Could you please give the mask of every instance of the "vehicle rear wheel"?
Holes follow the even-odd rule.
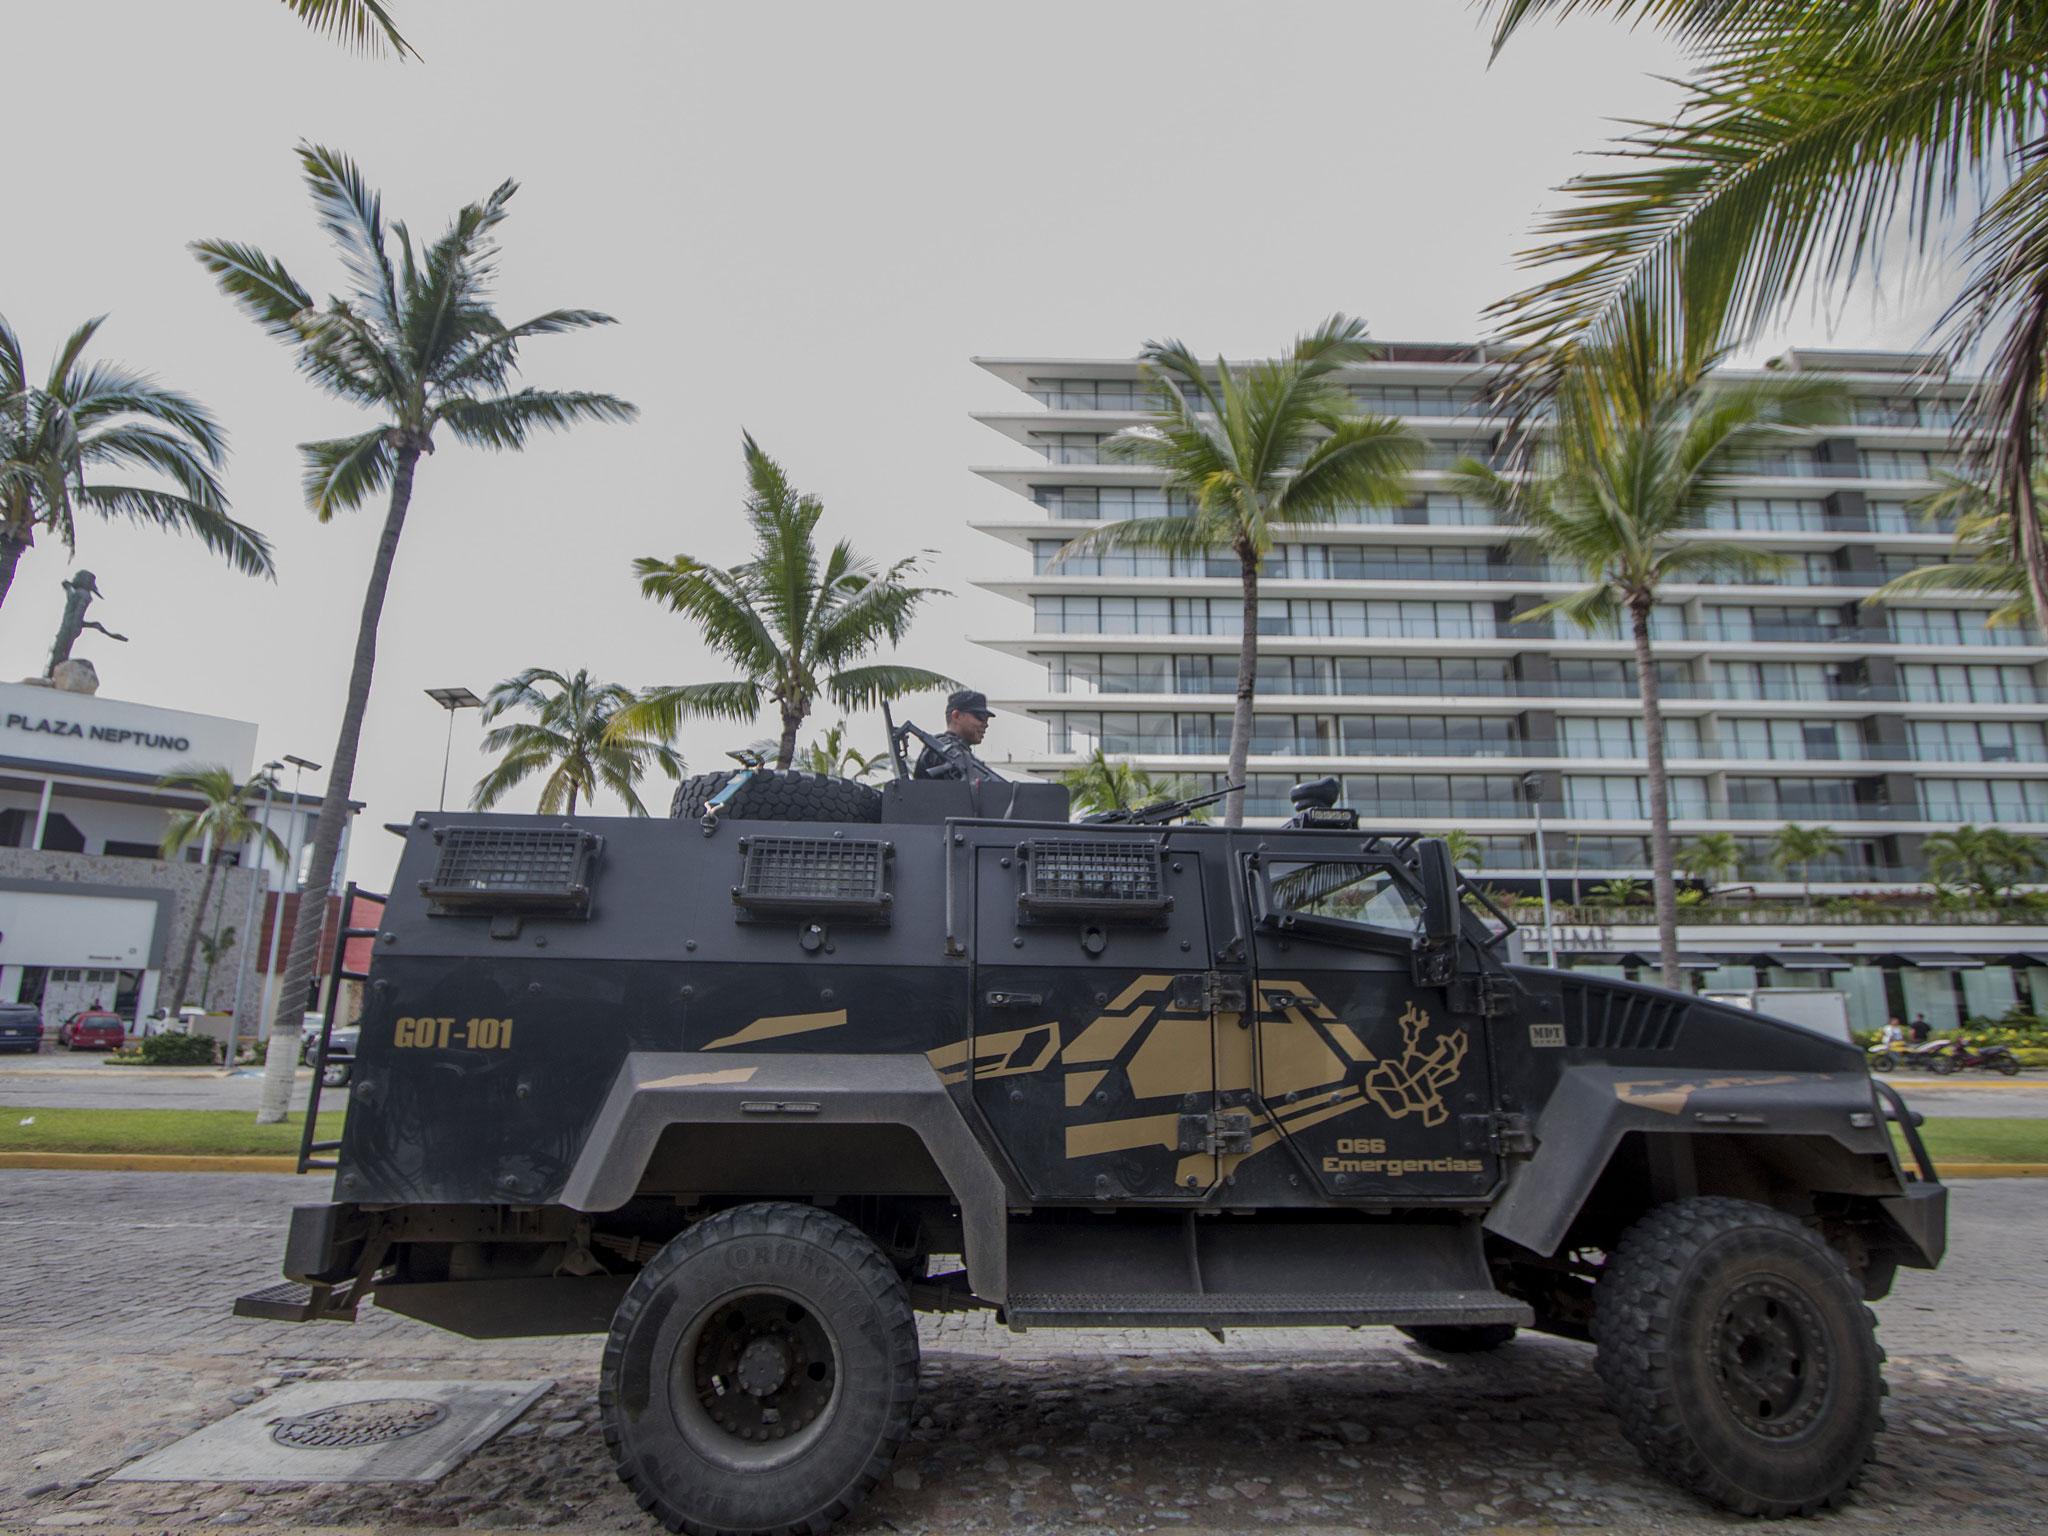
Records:
[[[1739,1514],[1772,1518],[1811,1514],[1839,1504],[1859,1481],[1882,1423],[1882,1352],[1874,1336],[1875,1321],[1841,1257],[1803,1224],[1766,1206],[1725,1198],[1695,1198],[1662,1205],[1627,1230],[1611,1254],[1596,1291],[1593,1327],[1598,1372],[1610,1407],[1647,1464],[1667,1479]]]
[[[812,1207],[775,1203],[737,1207],[704,1219],[667,1244],[642,1270],[619,1307],[603,1354],[599,1394],[605,1437],[620,1475],[644,1510],[690,1536],[815,1536],[852,1511],[886,1472],[908,1430],[917,1386],[919,1352],[915,1317],[903,1284],[879,1248],[850,1222]]]
[[[1956,1063],[1952,1058],[1946,1055],[1936,1055],[1929,1058],[1926,1064],[1929,1071],[1936,1075],[1950,1075],[1956,1070]]]
[[[321,1085],[326,1088],[339,1088],[347,1085],[351,1077],[351,1064],[344,1062],[330,1062],[321,1070]]]
[[[1516,1338],[1518,1328],[1509,1324],[1487,1325],[1435,1325],[1403,1326],[1398,1330],[1421,1347],[1438,1353],[1461,1354],[1491,1352]]]
[[[740,820],[876,823],[881,818],[881,794],[873,787],[850,780],[796,770],[762,770],[721,809],[720,817]],[[678,787],[671,801],[672,818],[702,818],[709,802],[735,778],[735,771],[723,771],[687,777]]]

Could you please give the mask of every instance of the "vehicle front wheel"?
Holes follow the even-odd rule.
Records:
[[[2015,1057],[2002,1057],[1995,1064],[1995,1068],[2000,1074],[2008,1076],[2017,1076],[2021,1069],[2021,1063]]]
[[[1896,1058],[1888,1052],[1878,1052],[1871,1055],[1869,1059],[1869,1064],[1872,1070],[1878,1072],[1889,1072],[1895,1069],[1898,1063]]]
[[[351,1065],[345,1062],[330,1062],[321,1070],[321,1085],[326,1088],[339,1088],[347,1085],[351,1077]]]
[[[853,1224],[813,1207],[776,1203],[741,1206],[706,1218],[670,1242],[642,1269],[619,1307],[602,1358],[599,1393],[605,1437],[620,1476],[643,1507],[673,1529],[697,1536],[813,1536],[852,1511],[888,1470],[908,1429],[917,1386],[919,1352],[915,1318],[904,1285],[880,1249]]]
[[[1485,1353],[1497,1349],[1515,1339],[1518,1329],[1510,1324],[1489,1325],[1432,1325],[1404,1326],[1398,1330],[1418,1345],[1434,1352],[1449,1354]]]
[[[1944,1055],[1937,1055],[1930,1058],[1927,1063],[1928,1070],[1934,1074],[1943,1076],[1951,1074],[1956,1070],[1956,1063],[1951,1057]]]
[[[1697,1197],[1660,1206],[1627,1230],[1611,1254],[1596,1291],[1593,1327],[1598,1372],[1610,1407],[1647,1464],[1669,1480],[1739,1514],[1773,1518],[1811,1514],[1839,1504],[1859,1481],[1882,1423],[1882,1351],[1875,1340],[1874,1320],[1840,1255],[1794,1218],[1752,1202]]]

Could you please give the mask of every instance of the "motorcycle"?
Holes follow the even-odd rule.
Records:
[[[1978,1069],[1997,1072],[2008,1077],[2020,1073],[2021,1065],[2010,1049],[2001,1045],[1975,1046],[1964,1040],[1958,1039],[1952,1042],[1943,1042],[1944,1051],[1931,1057],[1925,1065],[1937,1075],[1948,1075],[1960,1070]]]
[[[1952,1042],[1945,1038],[1916,1044],[1904,1042],[1879,1043],[1869,1048],[1869,1066],[1875,1072],[1890,1072],[1900,1068],[1932,1070],[1938,1073],[1952,1068],[1935,1066],[1934,1061],[1947,1059],[1941,1054],[1947,1051]]]

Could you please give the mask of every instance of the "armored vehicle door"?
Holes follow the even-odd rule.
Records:
[[[1491,1142],[1489,1053],[1482,1020],[1448,1015],[1443,989],[1416,986],[1410,961],[1423,899],[1413,872],[1394,854],[1325,852],[1304,839],[1298,854],[1276,839],[1243,859],[1256,1017],[1255,1067],[1259,1109],[1326,1194],[1343,1199],[1420,1200],[1478,1198],[1492,1189],[1498,1171]]]
[[[1213,971],[1199,838],[1155,828],[1011,828],[962,826],[975,901],[975,1006],[971,1051],[953,1072],[970,1080],[973,1103],[1034,1198],[1051,1201],[1182,1201],[1202,1198],[1217,1182],[1221,1155],[1250,1139],[1249,1085],[1219,1106],[1215,1049],[1218,1010],[1226,1012],[1233,1037],[1245,993],[1242,962],[1234,974]]]

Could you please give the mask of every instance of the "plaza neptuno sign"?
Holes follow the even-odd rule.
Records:
[[[182,754],[191,751],[191,737],[49,717],[35,717],[20,713],[8,713],[0,721],[0,729],[52,736],[67,736],[119,745],[131,745]]]
[[[251,723],[95,695],[72,694],[26,683],[0,683],[0,758],[91,773],[95,770],[155,777],[186,764],[222,766],[241,778],[254,762],[256,727]]]

